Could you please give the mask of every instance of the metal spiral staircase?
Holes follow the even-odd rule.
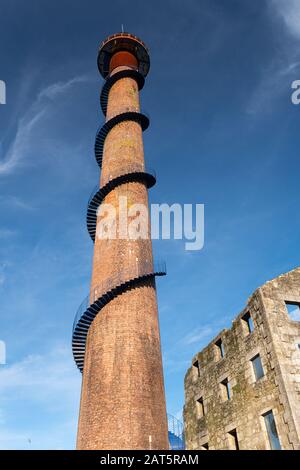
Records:
[[[155,185],[156,181],[156,176],[154,171],[149,169],[145,170],[140,169],[136,166],[131,166],[133,167],[127,168],[127,172],[119,175],[110,180],[104,185],[99,189],[97,185],[93,191],[88,202],[87,217],[87,228],[90,235],[93,241],[95,241],[96,230],[97,212],[98,208],[108,194],[119,185],[130,182],[142,182],[146,184],[147,188],[150,188]]]
[[[122,271],[113,277],[109,278],[99,285],[84,299],[77,312],[73,325],[72,346],[73,356],[79,370],[83,372],[86,341],[89,328],[94,319],[102,309],[106,305],[114,298],[145,281],[156,276],[162,276],[166,274],[166,266],[164,262],[153,262],[147,259],[142,266],[139,264],[127,271]],[[136,166],[128,167],[126,173],[120,174],[108,180],[101,188],[94,190],[88,202],[87,215],[87,227],[92,240],[95,241],[96,233],[97,211],[106,196],[119,185],[129,182],[142,182],[150,189],[156,182],[155,172]],[[95,148],[95,158],[101,170],[102,165],[104,142],[109,132],[118,124],[125,121],[134,121],[141,125],[142,130],[146,130],[149,125],[149,118],[144,114],[133,111],[128,111],[117,115],[107,121],[99,129],[96,135]],[[128,77],[135,79],[140,91],[144,84],[144,76],[136,69],[126,69],[118,72],[107,78],[101,92],[100,99],[101,108],[105,116],[107,112],[107,104],[110,89],[117,80]]]
[[[168,425],[168,433],[170,449],[175,451],[178,450],[183,450],[185,449],[185,445],[184,428],[183,423],[173,416],[168,413],[167,415]]]

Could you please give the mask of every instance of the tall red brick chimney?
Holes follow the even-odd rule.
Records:
[[[118,216],[120,197],[126,197],[129,209],[134,204],[142,204],[148,209],[148,189],[155,184],[155,175],[145,169],[142,133],[149,125],[148,118],[140,112],[139,91],[143,86],[150,64],[148,49],[142,41],[129,33],[120,33],[109,37],[101,44],[98,56],[98,67],[101,74],[106,80],[101,92],[101,108],[107,119],[96,135],[95,156],[101,170],[100,186],[89,200],[87,218],[88,230],[94,242],[94,256],[90,295],[81,305],[74,321],[72,347],[76,363],[83,374],[77,444],[78,449],[169,449],[156,291],[155,276],[166,274],[165,265],[154,263],[152,257],[152,244],[150,234],[144,240],[118,236],[124,229],[116,217],[116,239],[107,239],[97,234],[104,216],[99,210],[104,203],[115,207]]]

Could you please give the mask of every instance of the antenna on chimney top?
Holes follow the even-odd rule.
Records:
[[[124,25],[123,24],[121,25],[122,33],[124,33]]]

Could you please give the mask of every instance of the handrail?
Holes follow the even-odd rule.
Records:
[[[130,69],[121,70],[109,76],[106,80],[102,88],[100,96],[100,105],[103,113],[106,117],[107,111],[107,106],[108,98],[110,90],[115,83],[120,79],[128,77],[128,78],[132,78],[136,80],[139,90],[143,88],[145,80],[141,73],[135,68],[128,68]]]
[[[141,163],[140,165],[136,164],[131,164],[133,165],[126,166],[126,167],[122,172],[115,175],[110,174],[106,181],[104,180],[103,184],[102,185],[100,189],[98,184],[93,189],[88,200],[88,206],[93,198],[99,190],[103,189],[103,187],[107,185],[109,182],[121,177],[121,176],[125,176],[129,174],[140,173],[148,174],[151,175],[156,181],[156,173],[154,169],[146,167],[146,169]]]
[[[171,445],[172,450],[184,450],[185,448],[184,428],[183,423],[173,416],[169,414],[167,414],[168,427],[169,437],[170,447]]]
[[[104,281],[91,290],[90,295],[85,298],[78,308],[73,325],[73,333],[79,321],[90,305],[97,301],[100,297],[122,285],[133,280],[137,280],[146,276],[155,275],[166,275],[166,265],[165,261],[159,260],[153,261],[155,262],[149,261],[143,262],[143,265],[137,263],[137,264],[130,267],[130,268],[115,274]]]
[[[162,276],[166,274],[166,265],[164,261],[153,261],[151,254],[150,259],[134,261],[132,265],[111,276],[93,288],[80,305],[75,316],[73,327],[72,342],[73,356],[78,367],[82,372],[84,365],[84,358],[87,335],[91,324],[102,308],[114,298],[141,282],[156,276]],[[133,181],[143,182],[148,189],[155,184],[156,180],[155,172],[147,168],[142,164],[133,163],[122,168],[122,173],[115,175],[109,174],[106,179],[101,181],[101,188],[97,185],[93,190],[88,200],[87,221],[88,231],[94,241],[97,218],[97,209],[107,195],[119,185]],[[130,121],[139,123],[143,132],[148,128],[150,121],[148,115],[139,109],[124,110],[106,120],[97,131],[94,148],[96,160],[101,169],[105,140],[110,131],[117,125],[123,122]],[[120,78],[129,76],[135,79],[140,90],[144,84],[144,74],[139,70],[121,70],[108,78],[101,91],[100,100],[101,107],[105,115],[107,111],[107,102],[111,86]]]
[[[142,165],[134,165],[127,167],[126,173],[122,173],[117,176],[113,177],[109,174],[107,182],[99,189],[96,185],[91,194],[88,203],[86,221],[89,234],[92,240],[95,241],[97,220],[97,212],[99,207],[107,195],[119,185],[132,182],[140,182],[145,184],[148,189],[154,186],[156,182],[155,170],[146,169],[142,169]]]
[[[112,117],[99,127],[96,134],[94,150],[95,150],[95,157],[98,164],[101,169],[102,163],[104,144],[106,138],[109,132],[117,125],[122,122],[130,121],[137,122],[140,124],[143,131],[147,129],[149,125],[150,121],[147,115],[140,111],[124,111]]]

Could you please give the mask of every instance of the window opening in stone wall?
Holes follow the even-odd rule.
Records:
[[[231,450],[239,450],[239,445],[237,433],[236,429],[234,429],[228,433],[228,436],[229,446]]]
[[[274,450],[281,450],[281,447],[279,439],[275,421],[274,416],[272,410],[263,415],[263,416],[267,432],[270,445],[271,449]]]
[[[199,377],[200,375],[200,367],[199,362],[198,360],[194,362],[193,365],[193,369],[195,377]]]
[[[263,377],[264,376],[264,372],[260,355],[258,353],[256,356],[251,359],[251,361],[255,377],[256,381]]]
[[[197,409],[198,417],[201,418],[204,416],[205,416],[205,410],[203,397],[200,397],[197,401]]]
[[[242,318],[243,325],[245,330],[247,333],[248,334],[252,333],[254,329],[254,326],[252,318],[249,312],[247,312]]]
[[[230,385],[228,378],[227,378],[223,380],[220,385],[221,385],[221,389],[222,397],[224,401],[230,400],[231,396],[231,392]]]
[[[300,303],[285,302],[288,313],[292,321],[300,321]]]
[[[223,343],[221,339],[219,339],[215,344],[216,349],[217,353],[217,358],[218,360],[223,358],[225,355],[225,353]]]

